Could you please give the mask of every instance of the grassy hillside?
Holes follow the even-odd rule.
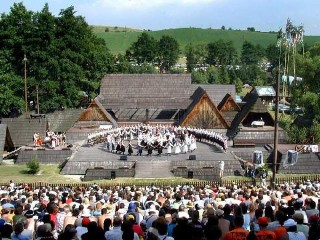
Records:
[[[141,32],[144,30],[129,28],[125,27],[109,26],[100,26],[94,25],[93,27],[92,25],[93,31],[93,32],[98,33],[102,33],[106,32],[106,28],[107,30],[108,28],[109,32]]]
[[[180,28],[178,29],[169,29],[157,31],[148,31],[149,34],[159,40],[162,35],[169,35],[175,38],[179,42],[181,51],[183,51],[186,45],[191,42],[196,44],[203,43],[207,43],[222,39],[226,41],[233,41],[235,47],[240,54],[242,43],[246,40],[254,44],[259,44],[265,47],[272,43],[276,44],[276,33],[251,32],[247,31],[235,30],[208,29],[192,28]],[[112,31],[113,27],[110,27],[110,32],[104,32],[105,27],[100,27],[100,31],[94,31],[97,35],[105,40],[111,52],[115,54],[119,53],[123,53],[129,48],[132,43],[136,41],[141,32],[141,31],[134,29],[124,32],[124,28],[117,28],[118,32]],[[319,41],[320,43],[320,36],[305,36],[304,40],[306,44],[311,45]]]

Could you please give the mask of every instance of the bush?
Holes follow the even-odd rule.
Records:
[[[35,157],[33,157],[28,163],[27,161],[27,165],[26,163],[28,170],[29,168],[28,173],[31,174],[36,174],[40,169],[40,165],[38,159]]]

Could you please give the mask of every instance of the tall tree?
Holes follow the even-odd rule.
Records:
[[[81,16],[75,16],[75,12],[73,6],[61,11],[59,16],[55,17],[50,13],[48,4],[39,12],[35,13],[26,9],[22,3],[15,3],[8,14],[2,14],[0,20],[0,76],[0,87],[3,85],[10,87],[12,98],[17,97],[23,99],[24,93],[23,85],[24,71],[24,53],[27,57],[28,101],[35,102],[36,86],[39,86],[40,106],[41,111],[45,112],[65,107],[79,107],[82,99],[78,94],[85,92],[88,96],[93,97],[98,93],[98,89],[101,78],[105,73],[113,71],[113,58],[109,52],[104,41],[96,37],[92,30]],[[5,116],[10,115],[7,110],[9,105],[9,108],[21,113],[20,101],[13,101],[18,104],[14,108],[10,104],[5,106],[0,106],[0,116]],[[11,76],[11,81],[9,86],[5,76]]]
[[[180,53],[179,49],[179,45],[177,41],[177,40],[170,36],[165,35],[160,38],[158,45],[158,49],[157,60],[159,68],[161,73],[166,72],[168,72],[171,68],[173,66],[176,64],[179,57],[179,53]]]
[[[261,56],[256,46],[251,43],[245,40],[242,46],[241,57],[241,62],[244,64],[249,65],[254,64],[258,64],[258,63],[261,58]]]
[[[205,62],[207,57],[207,45],[203,44],[199,44],[195,45],[195,44],[190,43],[186,45],[185,49],[186,63],[188,72],[191,72],[197,68],[201,68],[205,66]]]
[[[24,54],[30,52],[32,49],[30,42],[32,38],[33,28],[32,17],[33,13],[32,11],[28,11],[22,3],[14,3],[10,10],[10,14],[2,14],[0,20],[0,49],[1,49],[0,53],[1,65],[6,72],[11,71],[17,74],[23,74],[23,63],[22,61]]]
[[[279,46],[278,48],[275,44],[271,44],[267,46],[266,51],[266,56],[268,60],[271,64],[271,70],[276,67],[278,67],[279,63],[279,59],[280,55]]]
[[[236,51],[233,45],[233,42],[231,41],[226,42],[220,39],[214,42],[208,44],[208,50],[207,63],[211,65],[228,65],[233,64],[236,57]]]
[[[154,63],[157,53],[157,44],[158,46],[156,39],[151,36],[145,32],[143,32],[138,38],[136,42],[132,43],[132,44],[129,49],[130,55],[134,61],[140,65],[140,64],[145,63]]]

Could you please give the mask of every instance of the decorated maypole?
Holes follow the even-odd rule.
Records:
[[[302,25],[298,26],[293,26],[292,22],[291,22],[290,18],[287,19],[286,28],[286,32],[284,33],[283,34],[281,30],[282,37],[278,37],[278,45],[284,45],[285,47],[284,72],[283,70],[284,74],[282,81],[283,81],[283,96],[284,98],[287,94],[288,96],[288,91],[286,91],[287,87],[289,90],[290,83],[289,79],[290,73],[290,65],[291,61],[290,61],[292,58],[293,67],[292,65],[293,73],[293,82],[296,82],[296,59],[297,47],[300,43],[301,44],[304,52],[303,40],[304,33],[304,29]]]

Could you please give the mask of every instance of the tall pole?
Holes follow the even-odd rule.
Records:
[[[38,89],[38,85],[36,85],[36,91],[37,105],[37,113],[39,116],[39,96]]]
[[[24,54],[24,60],[23,58],[24,64],[24,85],[25,101],[25,118],[28,118],[28,106],[27,91],[27,61],[26,54]]]
[[[278,162],[277,160],[278,156],[278,121],[279,103],[279,89],[281,73],[281,44],[280,42],[279,59],[278,76],[276,80],[276,97],[275,116],[274,135],[274,147],[273,166],[272,182],[271,186],[275,189],[276,174]]]

